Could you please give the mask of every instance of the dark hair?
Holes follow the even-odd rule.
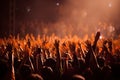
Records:
[[[42,76],[38,74],[32,74],[26,79],[29,80],[43,80]]]
[[[26,64],[25,64],[21,67],[20,71],[20,75],[25,78],[25,77],[29,77],[27,76],[31,75],[32,72],[30,66]]]
[[[71,80],[85,80],[85,78],[83,76],[76,74],[74,75],[73,75]]]
[[[6,62],[0,60],[0,79],[3,79],[8,75],[9,71],[9,67]]]

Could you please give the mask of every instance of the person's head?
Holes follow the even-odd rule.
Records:
[[[87,68],[87,66],[84,60],[80,59],[79,62],[81,71],[82,70],[83,70]]]
[[[44,80],[41,75],[37,74],[32,74],[26,79],[29,80]]]
[[[54,59],[50,58],[48,59],[46,59],[45,63],[44,61],[44,66],[47,66],[52,68],[53,69],[57,68],[56,67],[56,61]]]
[[[51,67],[48,67],[44,66],[41,70],[41,76],[42,76],[44,80],[53,80],[54,78],[53,71]]]
[[[9,68],[6,62],[0,60],[0,79],[5,79],[7,76],[8,78]]]
[[[120,80],[120,63],[114,63],[111,68],[112,72],[113,79],[114,77],[115,79],[114,80],[118,79],[117,80],[119,79]]]
[[[76,74],[74,75],[73,75],[71,80],[85,80],[85,78],[81,75]]]
[[[105,62],[105,58],[103,57],[99,57],[98,56],[97,61],[100,67],[103,67]]]
[[[30,66],[26,64],[25,64],[21,67],[20,71],[20,75],[24,78],[29,77],[27,76],[31,75],[32,72]]]

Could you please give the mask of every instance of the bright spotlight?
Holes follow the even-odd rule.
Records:
[[[112,6],[111,2],[110,4],[109,2],[108,7],[110,7],[111,9]]]
[[[102,36],[100,36],[100,39],[102,39]]]
[[[30,9],[32,8],[28,7],[26,8],[27,12],[30,12],[32,10]]]
[[[55,4],[58,6],[61,4],[57,3]]]

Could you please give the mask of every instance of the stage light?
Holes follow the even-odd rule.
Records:
[[[61,3],[56,3],[57,6],[61,5],[59,4]]]
[[[104,38],[102,37],[104,36],[100,36],[100,39]]]
[[[109,2],[108,7],[110,7],[111,9],[112,6],[111,2],[110,4]]]
[[[32,10],[29,8],[27,8],[27,12],[30,12]]]
[[[111,32],[115,31],[115,27],[111,25],[109,27],[109,32]]]

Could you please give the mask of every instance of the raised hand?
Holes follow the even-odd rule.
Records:
[[[97,32],[95,38],[92,48],[93,48],[93,51],[95,51],[97,43],[97,41],[98,41],[100,36],[100,32]]]
[[[95,37],[95,41],[99,41],[98,40],[100,36],[100,32],[97,32]]]
[[[10,52],[12,51],[12,44],[8,43],[6,47],[6,50]]]
[[[86,43],[86,48],[89,49],[91,48],[91,43],[88,39],[85,43]]]
[[[61,60],[60,62],[61,58],[60,60],[61,57],[59,51],[59,45],[60,41],[56,39],[54,45],[56,49],[56,63],[57,73],[57,77],[59,78],[61,73],[60,69],[61,71]]]
[[[112,52],[112,41],[110,39],[108,42],[108,47],[110,52]]]
[[[75,46],[76,46],[74,42],[72,43],[70,43],[69,46],[71,52],[75,52]]]
[[[104,40],[103,45],[103,52],[105,50],[106,52],[107,48],[106,45],[108,41],[106,40]]]
[[[55,48],[59,48],[59,43],[60,41],[56,39],[54,44]]]

